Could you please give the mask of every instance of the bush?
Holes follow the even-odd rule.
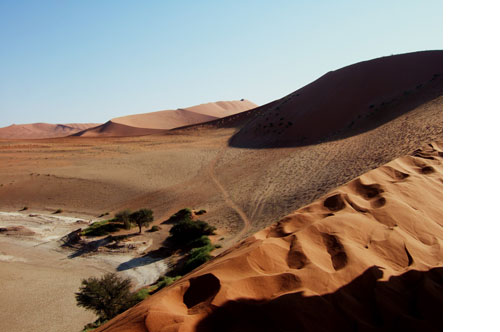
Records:
[[[207,235],[204,235],[188,243],[188,246],[194,248],[206,246],[211,244],[211,242]]]
[[[161,228],[159,226],[155,225],[151,227],[150,231],[153,232],[159,231]]]
[[[162,278],[161,278],[159,282],[157,284],[158,288],[155,290],[157,291],[167,286],[168,286],[181,278],[183,276],[170,277],[166,276]]]
[[[138,291],[134,294],[134,297],[137,302],[139,302],[145,299],[150,296],[149,291],[147,288],[145,288]]]
[[[119,229],[123,227],[122,225],[117,223],[113,223],[108,220],[104,220],[104,221],[95,222],[93,223],[83,230],[81,234],[85,236],[102,236],[107,235],[110,233],[118,231]]]
[[[131,284],[131,280],[127,278],[123,279],[113,273],[108,273],[99,279],[95,277],[88,278],[83,280],[78,292],[75,293],[76,297],[77,305],[83,307],[96,313],[101,320],[107,320],[112,318],[137,303],[136,297],[130,292]]]
[[[128,210],[123,210],[115,214],[115,221],[122,223],[123,223],[125,229],[129,230],[131,228],[131,224],[130,219],[131,211],[127,209]]]
[[[140,210],[133,212],[130,216],[130,220],[139,226],[139,233],[143,232],[142,231],[142,226],[146,227],[154,220],[153,215],[153,211],[149,209],[140,209]]]
[[[174,214],[167,220],[166,219],[165,223],[170,223],[170,224],[184,221],[188,221],[192,220],[192,210],[189,208],[185,208],[180,210]]]
[[[215,249],[211,244],[202,247],[191,249],[190,251],[184,267],[184,272],[187,273],[193,270],[199,266],[210,260],[211,258],[210,252]]]
[[[196,240],[204,235],[213,235],[216,228],[203,221],[199,220],[190,220],[188,221],[183,221],[176,224],[170,229],[171,239],[174,242],[178,244],[188,244],[193,241]]]
[[[197,211],[196,210],[195,215],[202,215],[206,213],[206,210],[202,209]]]
[[[58,214],[63,212],[63,210],[62,209],[58,209],[52,214]]]

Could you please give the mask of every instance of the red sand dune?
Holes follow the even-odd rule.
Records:
[[[115,118],[100,126],[80,132],[74,136],[134,136],[145,135],[164,132],[166,130],[184,126],[206,122],[226,116],[245,111],[258,106],[247,100],[241,100],[239,101],[223,101],[203,104],[186,108],[174,110],[167,110],[126,116]]]
[[[90,128],[74,134],[71,136],[96,137],[108,137],[131,136],[137,136],[146,135],[165,132],[161,129],[155,129],[141,128],[129,126],[113,122],[114,121],[109,121],[94,128]]]
[[[443,256],[442,191],[442,143],[433,143],[369,172],[330,192],[320,199],[283,218],[275,224],[253,235],[175,283],[111,320],[97,331],[144,332],[167,331],[306,331],[387,331],[442,331],[442,272]]]
[[[1,128],[0,129],[0,138],[13,139],[26,139],[49,138],[62,137],[70,135],[92,127],[98,126],[100,124],[90,123],[82,123],[60,124],[35,123],[31,124],[13,125]]]
[[[262,147],[295,146],[313,143],[336,136],[341,137],[346,133],[353,134],[371,129],[379,123],[388,121],[442,95],[443,51],[423,51],[379,58],[354,64],[326,74],[315,81],[292,93],[278,100],[246,112],[214,121],[208,124],[227,127],[232,126],[241,127],[240,131],[234,135],[230,142],[232,146],[257,148]]]

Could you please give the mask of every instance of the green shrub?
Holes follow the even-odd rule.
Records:
[[[192,210],[189,208],[185,208],[180,210],[174,214],[167,220],[166,219],[165,223],[177,223],[183,221],[188,221],[192,220]]]
[[[207,235],[204,235],[194,240],[187,244],[189,247],[196,248],[205,246],[211,244],[211,242]]]
[[[147,288],[144,288],[138,291],[134,294],[134,297],[137,302],[139,302],[145,299],[150,296],[149,291]]]
[[[151,227],[150,231],[153,232],[159,231],[161,228],[159,226],[155,225]]]
[[[193,241],[205,235],[213,235],[216,228],[203,221],[199,220],[191,220],[187,221],[183,221],[176,224],[170,229],[171,239],[174,242],[178,244],[188,244]]]
[[[147,227],[154,219],[153,215],[153,211],[149,209],[140,209],[140,210],[133,212],[130,216],[130,220],[139,226],[139,233],[143,232],[142,231],[142,227]]]
[[[125,219],[127,220],[124,220],[123,224],[125,229],[128,230],[130,230],[132,226],[132,225],[129,219]]]
[[[184,267],[184,272],[187,273],[193,270],[199,266],[210,260],[211,258],[210,252],[215,249],[211,244],[202,247],[191,249],[190,251]]]
[[[162,278],[161,279],[157,284],[158,288],[157,287],[157,291],[167,286],[168,286],[181,278],[183,276],[170,277],[166,276]]]
[[[130,219],[131,211],[127,209],[128,210],[122,210],[115,214],[115,219],[118,223],[119,222],[123,223],[125,229],[129,230],[131,228],[131,224]]]
[[[206,213],[206,210],[202,209],[197,211],[196,210],[195,215],[202,215]]]
[[[124,226],[121,226],[123,225],[117,223],[111,222],[108,220],[103,220],[105,221],[100,221],[92,223],[91,225],[83,230],[81,234],[85,236],[103,236],[117,231]]]
[[[58,214],[63,212],[63,210],[62,209],[58,209],[52,214]]]
[[[160,278],[159,278],[157,282],[147,288],[148,293],[151,295],[155,293],[165,287],[168,286],[182,277],[182,276],[171,277],[165,276]]]
[[[83,280],[78,292],[76,294],[77,305],[94,312],[98,315],[101,320],[106,320],[110,319],[134,305],[138,302],[130,291],[131,285],[131,280],[127,278],[123,279],[113,273],[108,273],[99,279],[95,277],[91,277]]]
[[[222,245],[220,244],[216,244],[215,247],[217,249],[222,248]]]

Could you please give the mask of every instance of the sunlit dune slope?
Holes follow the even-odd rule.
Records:
[[[98,127],[83,131],[75,135],[92,137],[101,136],[136,136],[153,134],[170,129],[209,121],[251,109],[258,106],[247,100],[241,100],[239,101],[223,101],[203,104],[186,108],[174,110],[168,110],[139,114],[131,115],[115,118]]]
[[[443,248],[442,197],[443,183],[442,162],[442,144],[432,143],[410,154],[399,158],[365,174],[333,190],[314,202],[290,214],[223,253],[172,285],[113,319],[96,331],[149,331],[277,331],[281,330],[338,331],[442,331],[442,278]]]
[[[16,125],[14,124],[6,127],[0,128],[0,138],[11,139],[26,139],[49,138],[62,137],[70,135],[92,127],[98,126],[100,124],[90,123],[82,123],[60,124],[38,123],[34,123],[32,124],[26,124]]]

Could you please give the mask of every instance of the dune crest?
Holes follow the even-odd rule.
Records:
[[[443,178],[442,143],[431,143],[405,156],[398,158],[351,181],[285,217],[273,225],[254,234],[180,280],[113,319],[96,331],[205,331],[218,330],[229,331],[237,328],[242,331],[303,329],[325,331],[335,328],[343,331],[372,330],[442,330],[443,211],[442,206]]]
[[[238,101],[222,101],[203,104],[186,108],[182,108],[175,110],[166,110],[125,116],[112,119],[103,125],[77,133],[75,136],[86,136],[90,137],[109,136],[136,136],[154,134],[159,134],[167,130],[184,126],[207,122],[248,110],[257,107],[257,105],[247,100],[240,100]]]

